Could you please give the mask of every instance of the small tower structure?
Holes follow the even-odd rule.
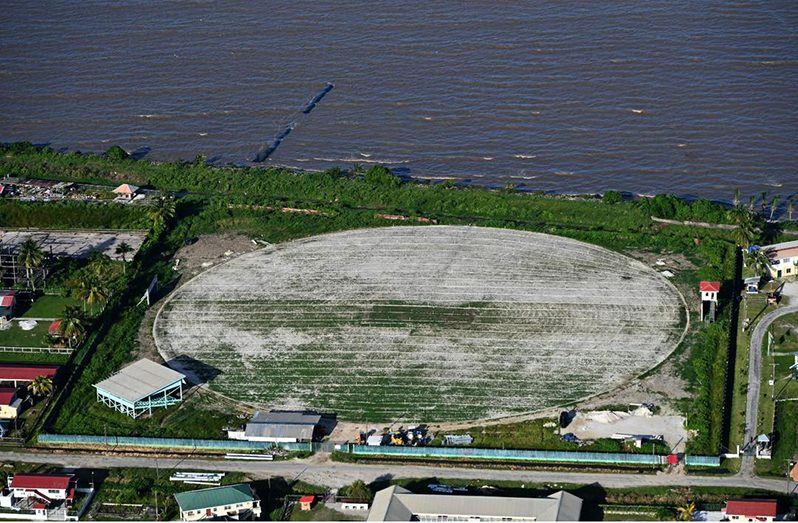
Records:
[[[701,321],[713,322],[716,320],[716,316],[718,303],[718,296],[721,284],[716,281],[701,281],[700,284],[701,302],[700,317]]]

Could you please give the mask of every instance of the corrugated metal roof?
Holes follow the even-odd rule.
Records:
[[[0,381],[11,381],[15,380],[30,381],[40,376],[44,376],[52,379],[58,371],[59,367],[54,365],[28,365],[4,364],[0,366]]]
[[[321,419],[321,415],[314,413],[295,411],[275,411],[265,412],[256,411],[249,423],[266,423],[287,424],[316,425],[320,423]]]
[[[252,492],[251,488],[247,483],[228,486],[202,489],[173,494],[179,506],[182,511],[191,511],[233,504],[251,502],[256,499]]]
[[[777,514],[777,504],[776,500],[728,500],[726,507],[726,515],[740,515],[753,518],[756,517],[775,517]]]
[[[385,521],[410,520],[412,516],[425,515],[446,515],[454,518],[491,517],[533,518],[539,521],[577,521],[581,512],[582,500],[574,495],[561,491],[544,498],[515,498],[495,496],[478,496],[431,494],[414,494],[400,487],[393,486],[377,493],[368,517],[368,521]]]
[[[314,431],[314,425],[263,423],[247,423],[245,430],[245,438],[268,438],[281,439],[312,440]]]
[[[123,400],[134,402],[142,399],[168,386],[183,380],[185,375],[147,359],[141,359],[121,370],[116,374],[94,385],[98,389]]]
[[[66,490],[69,486],[69,484],[73,477],[72,475],[36,474],[17,474],[13,476],[10,486],[10,488],[32,489],[53,489]]]

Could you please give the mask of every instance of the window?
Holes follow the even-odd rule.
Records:
[[[224,506],[225,511],[226,510],[228,510],[232,507],[230,506]]]
[[[188,511],[186,514],[190,516],[193,515],[193,511]]]
[[[62,492],[58,489],[50,489],[49,488],[48,493],[52,494],[56,494],[60,492]]]
[[[790,274],[791,272],[791,268],[787,268],[786,271],[787,274]]]

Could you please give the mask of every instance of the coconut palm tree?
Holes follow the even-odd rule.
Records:
[[[60,334],[67,339],[69,347],[72,348],[72,341],[81,337],[85,331],[84,318],[82,312],[78,307],[71,306],[64,309],[60,322],[59,329]]]
[[[772,198],[770,205],[770,209],[769,220],[773,220],[774,213],[777,207],[780,200],[779,196],[777,195]]]
[[[157,199],[148,214],[153,223],[153,227],[157,228],[162,226],[176,215],[176,205],[174,199],[171,197],[162,197]]]
[[[52,379],[45,376],[38,376],[31,381],[28,385],[27,388],[33,396],[37,396],[46,395],[52,392],[53,388],[53,384]]]
[[[792,221],[792,217],[794,209],[794,202],[792,198],[791,197],[788,201],[787,205],[788,219],[790,221]]]
[[[85,311],[85,305],[89,305],[92,315],[94,311],[94,305],[98,303],[103,303],[109,298],[109,290],[95,277],[85,277],[77,280],[75,290],[77,297],[83,301]]]
[[[17,258],[17,262],[25,267],[28,284],[34,292],[35,290],[35,280],[33,277],[33,270],[42,266],[44,259],[44,253],[38,243],[30,238],[21,244]]]
[[[123,272],[126,273],[126,255],[134,250],[127,242],[122,242],[116,247],[115,252],[117,255],[121,255],[123,263],[124,263],[123,268]]]
[[[739,246],[746,249],[750,246],[756,236],[755,221],[751,211],[741,206],[736,206],[731,212],[733,223],[737,226],[733,232],[734,239]]]
[[[739,188],[737,188],[734,193],[733,202],[733,207],[737,207],[741,204],[741,200],[740,198],[741,192]]]
[[[752,268],[757,276],[768,275],[771,264],[771,260],[762,249],[756,249],[751,252],[746,251],[746,265]]]

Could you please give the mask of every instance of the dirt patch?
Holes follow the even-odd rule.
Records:
[[[200,237],[193,243],[180,248],[174,258],[179,261],[178,270],[184,275],[184,279],[188,279],[211,267],[245,253],[256,250],[263,246],[252,242],[251,238],[245,235],[228,233],[220,233]]]

